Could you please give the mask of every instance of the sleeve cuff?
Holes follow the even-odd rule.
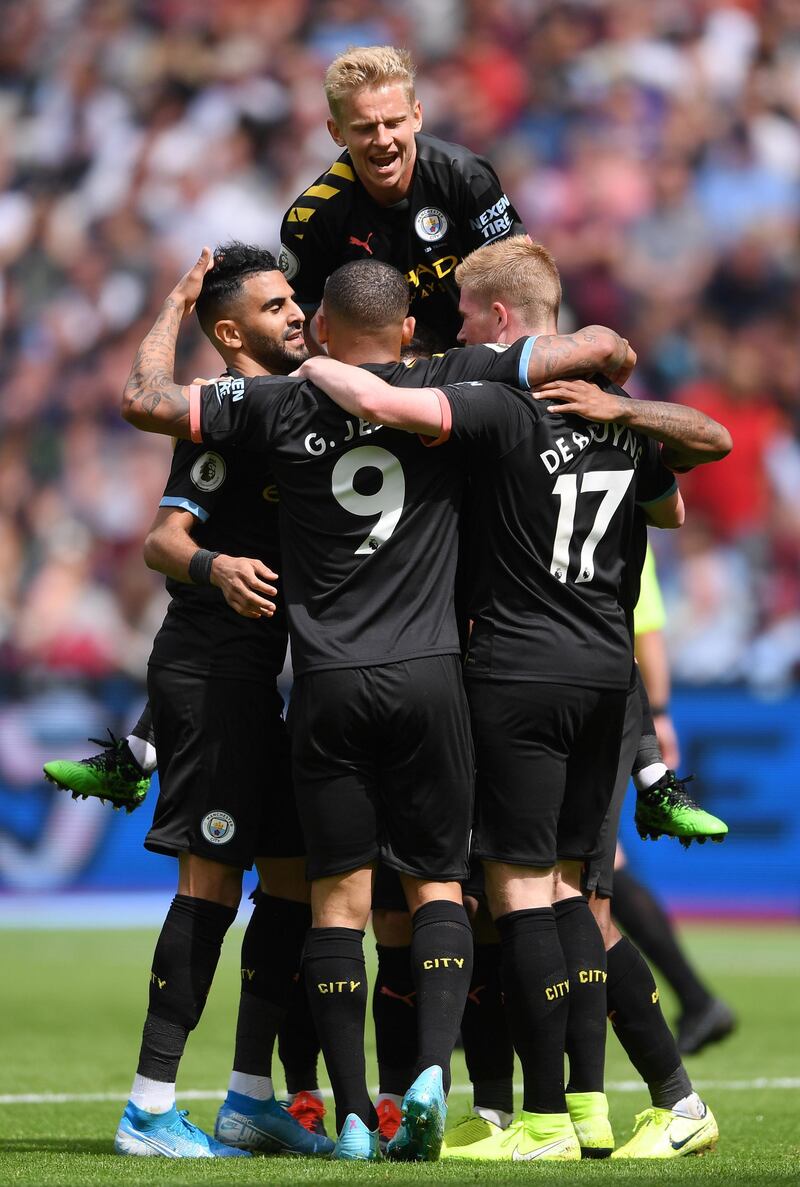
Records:
[[[443,392],[438,389],[433,389],[439,402],[442,420],[440,432],[435,439],[427,436],[419,435],[422,444],[430,449],[445,443],[449,440],[452,427],[452,410],[449,401]]]
[[[201,422],[201,387],[197,384],[192,384],[189,388],[189,413],[190,433],[192,442],[197,444],[202,443]]]
[[[164,495],[161,500],[159,506],[178,508],[187,511],[201,522],[204,523],[208,521],[210,513],[205,510],[191,500],[181,497]]]
[[[527,340],[524,346],[519,360],[518,385],[522,390],[530,390],[530,384],[528,378],[528,367],[531,354],[536,341],[539,335],[532,335]]]

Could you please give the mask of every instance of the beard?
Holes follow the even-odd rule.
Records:
[[[287,375],[294,370],[309,357],[309,352],[304,342],[299,346],[289,345],[284,338],[277,339],[255,332],[247,334],[246,348],[247,354],[262,366],[267,372],[277,375]]]

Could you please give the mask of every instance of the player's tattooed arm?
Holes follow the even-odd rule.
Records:
[[[186,438],[190,438],[189,403],[189,389],[174,382],[175,349],[181,321],[190,314],[200,293],[205,274],[214,263],[210,249],[204,247],[198,261],[181,279],[165,300],[153,326],[140,345],[125,387],[121,410],[123,418],[139,429]]]
[[[667,402],[635,400],[604,391],[595,385],[581,380],[563,380],[541,385],[533,394],[534,399],[548,402],[547,411],[575,414],[600,423],[614,422],[631,428],[662,443],[662,460],[669,468],[680,472],[701,464],[722,459],[732,450],[732,437],[726,428],[699,410],[685,405]]]
[[[570,335],[546,334],[537,337],[532,348],[528,365],[528,382],[531,387],[562,377],[586,375],[599,372],[621,385],[628,379],[636,364],[636,354],[625,339],[607,327],[593,324]]]
[[[379,377],[359,367],[348,365],[323,356],[318,356],[307,359],[294,374],[315,384],[345,411],[368,422],[426,435],[438,436],[442,426],[442,413],[439,399],[435,389],[394,388]]]
[[[278,592],[274,583],[278,576],[258,558],[235,557],[220,553],[211,563],[210,583],[220,588],[228,604],[240,615],[250,618],[271,617],[277,608],[273,599]],[[189,573],[189,564],[199,547],[192,534],[198,523],[191,513],[180,508],[162,507],[158,511],[145,540],[143,555],[148,567],[180,582],[193,583]]]

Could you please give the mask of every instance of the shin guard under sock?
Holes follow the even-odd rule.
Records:
[[[372,1009],[376,1040],[380,1093],[403,1096],[413,1080],[416,1063],[417,1037],[417,1019],[416,996],[411,968],[411,946],[390,947],[376,943],[378,962],[372,1001]]]
[[[287,1013],[299,973],[304,942],[312,918],[309,905],[257,892],[255,905],[243,938],[241,958],[241,988],[233,1071],[270,1078],[273,1051],[278,1030]]]
[[[280,1059],[284,1068],[287,1090],[290,1095],[306,1090],[318,1089],[318,1072],[317,1068],[320,1045],[312,1015],[304,978],[300,975],[294,986],[288,1011],[278,1031],[278,1047]]]
[[[702,983],[682,951],[672,924],[665,911],[649,889],[632,876],[626,868],[614,872],[614,893],[612,901],[612,914],[650,963],[656,967],[674,990],[685,1012],[702,1010],[708,1003],[712,996]]]
[[[577,896],[554,904],[554,909],[559,939],[564,955],[569,983],[568,1010],[566,1033],[566,1052],[569,1062],[568,1093],[603,1092],[607,1019],[606,987],[607,973],[605,948],[601,932],[585,898]]]
[[[411,967],[417,998],[418,1047],[417,1052],[417,1074],[429,1066],[439,1065],[442,1070],[445,1095],[450,1089],[450,1061],[459,1030],[472,973],[473,945],[472,933],[463,904],[443,900],[436,900],[424,904],[414,913],[411,950]]]
[[[558,935],[553,907],[543,907],[512,912],[495,920],[502,944],[502,973],[505,999],[514,1046],[521,1061],[524,1081],[523,1110],[536,1113],[567,1113],[564,1089],[564,1058],[569,986],[565,962]]]
[[[491,1109],[506,1113],[513,1113],[513,1083],[514,1051],[503,999],[501,977],[501,944],[474,944],[473,973],[461,1025],[464,1053],[469,1077],[473,1087],[473,1106]]]
[[[223,939],[236,915],[236,909],[213,902],[184,895],[175,895],[165,920],[155,950],[150,978],[148,1014],[144,1028],[137,1073],[152,1080],[174,1081],[186,1039],[200,1019],[219,959]]]
[[[367,1090],[364,1039],[367,998],[367,983],[363,949],[363,931],[342,927],[310,928],[307,937],[303,961],[304,976],[310,1004],[334,1094],[337,1131],[341,1131],[347,1114],[354,1113],[371,1131],[377,1128],[377,1117]]]
[[[668,1108],[691,1092],[691,1084],[685,1071],[673,1036],[661,1010],[658,991],[650,970],[639,950],[624,936],[607,951],[608,974],[607,997],[609,1017],[616,1035],[634,1067],[648,1086],[653,1104],[657,1107]]]

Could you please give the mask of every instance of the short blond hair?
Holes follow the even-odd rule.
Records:
[[[542,244],[531,241],[523,235],[503,239],[495,243],[473,250],[455,269],[455,279],[459,287],[488,302],[499,301],[525,313],[529,319],[539,321],[558,316],[561,299],[561,285],[559,272],[552,255]]]
[[[334,117],[338,114],[340,102],[347,96],[363,88],[376,88],[399,83],[406,88],[411,104],[415,101],[414,84],[415,71],[409,51],[391,46],[373,46],[369,47],[351,47],[336,57],[325,72],[324,89],[331,113]]]

